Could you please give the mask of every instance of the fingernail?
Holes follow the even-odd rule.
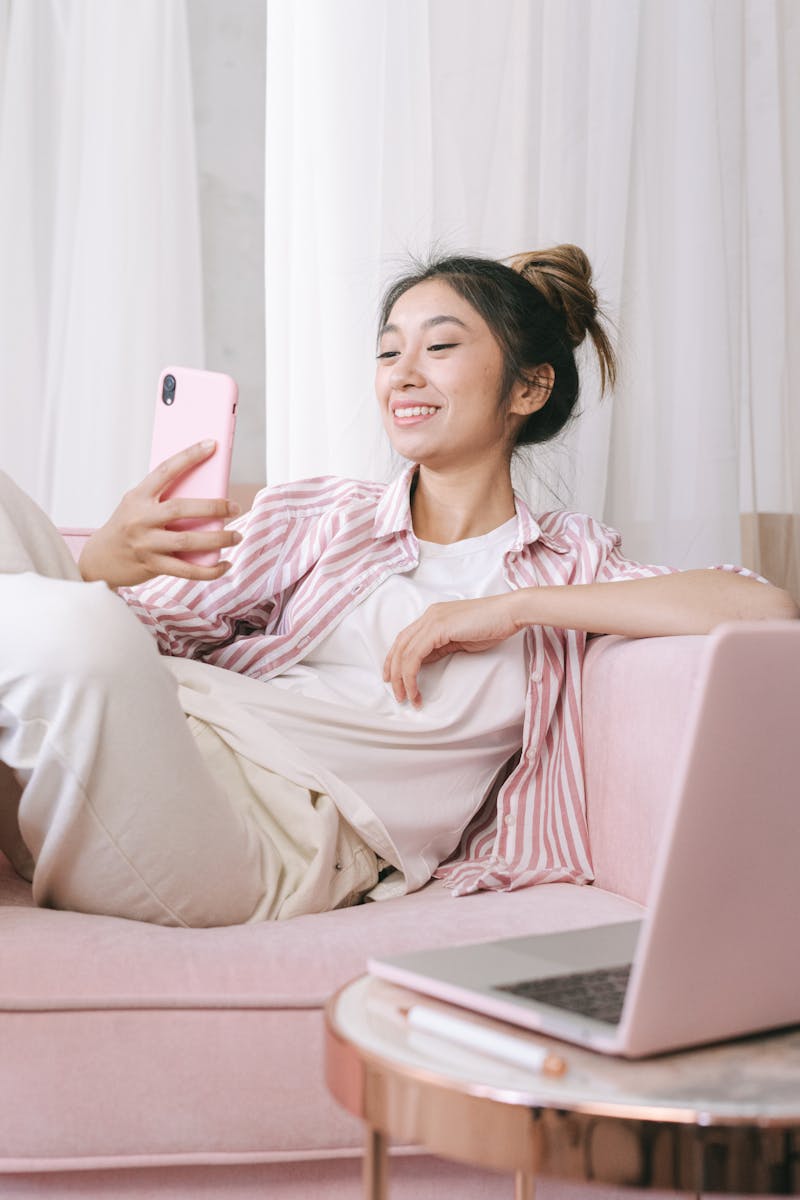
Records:
[[[241,532],[235,530],[233,536],[234,543],[238,544],[243,540],[243,536]]]
[[[236,501],[232,501],[228,503],[228,511],[230,515],[237,515],[241,513],[241,507]]]
[[[212,439],[206,439],[201,442],[200,445],[202,449],[207,450],[213,449],[217,443]]]

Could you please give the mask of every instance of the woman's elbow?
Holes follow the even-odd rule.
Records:
[[[714,582],[719,590],[717,594],[728,614],[721,619],[736,620],[793,620],[800,618],[800,610],[790,592],[762,578],[756,578],[738,573],[716,572]]]
[[[786,619],[791,620],[800,618],[800,609],[790,593],[786,590],[771,584],[767,585],[759,584],[760,594],[757,609],[751,615],[757,619]]]
[[[800,619],[800,608],[790,593],[784,589],[779,589],[785,609],[784,615],[784,619]]]

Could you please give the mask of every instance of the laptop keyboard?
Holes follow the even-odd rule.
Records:
[[[631,967],[631,963],[623,966],[600,969],[553,977],[523,981],[509,985],[498,986],[498,990],[521,996],[612,1024],[617,1024],[620,1020]]]

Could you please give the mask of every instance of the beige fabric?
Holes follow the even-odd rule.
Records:
[[[200,663],[184,664],[194,688],[181,688],[169,667],[182,665],[160,657],[151,639],[122,602],[104,585],[75,581],[73,566],[53,525],[10,481],[0,475],[0,609],[7,632],[0,662],[0,759],[1,847],[32,881],[36,904],[172,925],[207,926],[245,923],[331,909],[355,902],[378,881],[377,857],[341,816],[306,764],[294,764],[286,745],[255,725],[257,714],[237,708],[235,680],[230,703],[216,697],[213,710],[225,732],[194,714],[186,721],[181,695],[210,694],[209,669]],[[244,712],[248,743],[260,742],[259,761],[232,748]],[[72,578],[55,578],[62,565]],[[266,755],[274,743],[275,762]]]
[[[237,804],[245,821],[253,823],[259,831],[263,857],[262,872],[265,879],[274,881],[264,889],[264,899],[249,920],[279,919],[342,907],[357,902],[378,880],[377,856],[342,817],[328,794],[301,786],[233,750],[213,726],[190,716],[186,717],[204,761],[227,796]]]
[[[31,498],[18,487],[8,475],[0,470],[0,573],[15,573],[33,571],[40,575],[54,578],[80,580],[80,573],[63,539],[47,516]],[[9,631],[9,626],[4,613],[4,626]]]
[[[741,515],[742,555],[742,564],[760,573],[772,583],[789,591],[796,603],[800,603],[800,513],[746,513]]]
[[[0,848],[20,875],[30,882],[33,877],[34,863],[31,855],[19,831],[18,814],[21,792],[21,787],[13,771],[0,761]]]

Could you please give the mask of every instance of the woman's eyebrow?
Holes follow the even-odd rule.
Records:
[[[426,329],[446,323],[453,323],[466,330],[470,329],[467,324],[457,317],[450,315],[446,315],[442,314],[429,318],[422,322],[421,328]],[[399,332],[399,327],[393,324],[386,324],[381,331],[380,337],[387,333],[395,333]]]

